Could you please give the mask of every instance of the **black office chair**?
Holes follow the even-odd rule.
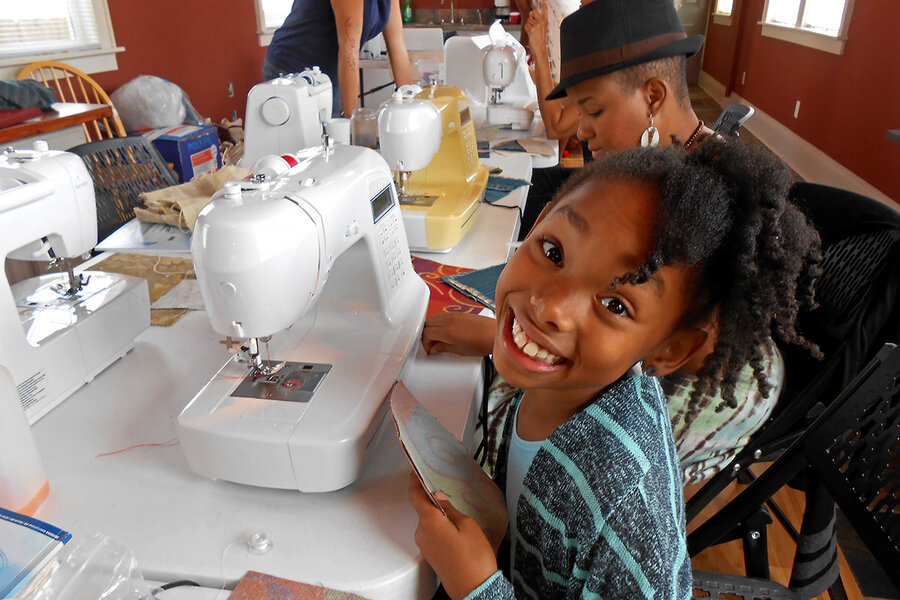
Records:
[[[806,469],[821,481],[892,582],[900,589],[900,496],[900,346],[886,344],[825,410],[781,455],[768,469],[720,511],[688,536],[688,545],[695,549],[709,546],[728,533],[735,523],[750,517],[757,508],[794,477]],[[716,574],[704,574],[714,580]]]
[[[824,258],[822,264],[823,272],[816,285],[818,308],[800,316],[800,331],[819,345],[825,355],[824,361],[814,360],[803,348],[781,347],[786,371],[785,385],[772,416],[725,468],[710,479],[687,503],[687,518],[690,523],[709,502],[734,480],[750,481],[754,478],[748,467],[757,462],[774,460],[801,435],[838,390],[843,389],[886,342],[900,342],[900,213],[885,205],[864,196],[822,185],[800,182],[791,187],[790,197],[802,208],[821,234]],[[738,538],[743,539],[747,574],[768,579],[768,563],[765,528],[771,518],[766,510],[758,510],[753,514],[733,524],[728,536],[689,537],[689,552],[694,556],[711,544]],[[773,504],[770,508],[796,538],[796,533]]]
[[[102,241],[122,225],[134,217],[134,208],[139,202],[139,194],[178,184],[178,178],[150,141],[138,136],[129,136],[93,141],[70,148],[68,151],[81,156],[92,178],[95,190],[98,224],[98,241]]]
[[[738,129],[754,114],[754,109],[746,105],[735,103],[727,106],[719,116],[712,128],[716,132],[724,136],[739,137]]]

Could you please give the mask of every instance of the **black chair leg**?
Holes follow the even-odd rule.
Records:
[[[767,525],[771,523],[772,519],[769,512],[763,506],[746,520],[742,526],[743,530],[743,540],[746,576],[764,579],[770,579],[767,540]]]

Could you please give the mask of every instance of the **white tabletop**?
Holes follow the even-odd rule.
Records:
[[[417,521],[406,496],[410,469],[389,420],[385,420],[377,447],[361,479],[346,489],[322,495],[267,489],[207,479],[190,471],[178,445],[175,417],[229,357],[219,335],[212,330],[205,311],[191,312],[171,327],[152,327],[138,337],[134,349],[34,425],[35,436],[51,486],[50,496],[35,516],[79,535],[102,533],[133,550],[145,579],[160,582],[188,579],[201,584],[202,588],[177,588],[161,597],[198,600],[228,597],[220,588],[232,588],[248,569],[359,593],[373,600],[430,598],[436,584],[432,571],[425,565],[412,539]],[[450,431],[461,437],[471,425],[472,397],[479,384],[478,360],[448,356],[426,357],[420,350],[403,376],[408,387]],[[518,209],[484,204],[472,231],[451,254],[425,256],[444,263],[476,268],[505,262],[518,230]],[[530,179],[530,156],[520,153],[493,153],[487,164],[503,168],[503,176]],[[266,555],[251,555],[245,540],[254,533],[264,533],[273,543]],[[523,207],[527,188],[523,186],[504,199],[503,203]]]

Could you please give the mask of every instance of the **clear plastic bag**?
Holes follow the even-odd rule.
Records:
[[[155,76],[141,75],[121,86],[111,94],[111,99],[121,117],[125,129],[129,132],[175,126],[184,123],[198,124],[204,121],[191,104],[186,94],[177,84]]]
[[[126,547],[103,535],[97,534],[89,537],[73,538],[54,559],[27,587],[16,600],[153,600],[160,589],[145,581],[142,576],[133,553]]]

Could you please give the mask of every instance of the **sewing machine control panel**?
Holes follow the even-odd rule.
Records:
[[[394,210],[398,203],[389,184],[372,200],[373,217],[375,222],[377,238],[381,249],[383,273],[392,290],[397,288],[410,263],[408,247],[403,241],[400,226],[401,215],[399,210]]]

